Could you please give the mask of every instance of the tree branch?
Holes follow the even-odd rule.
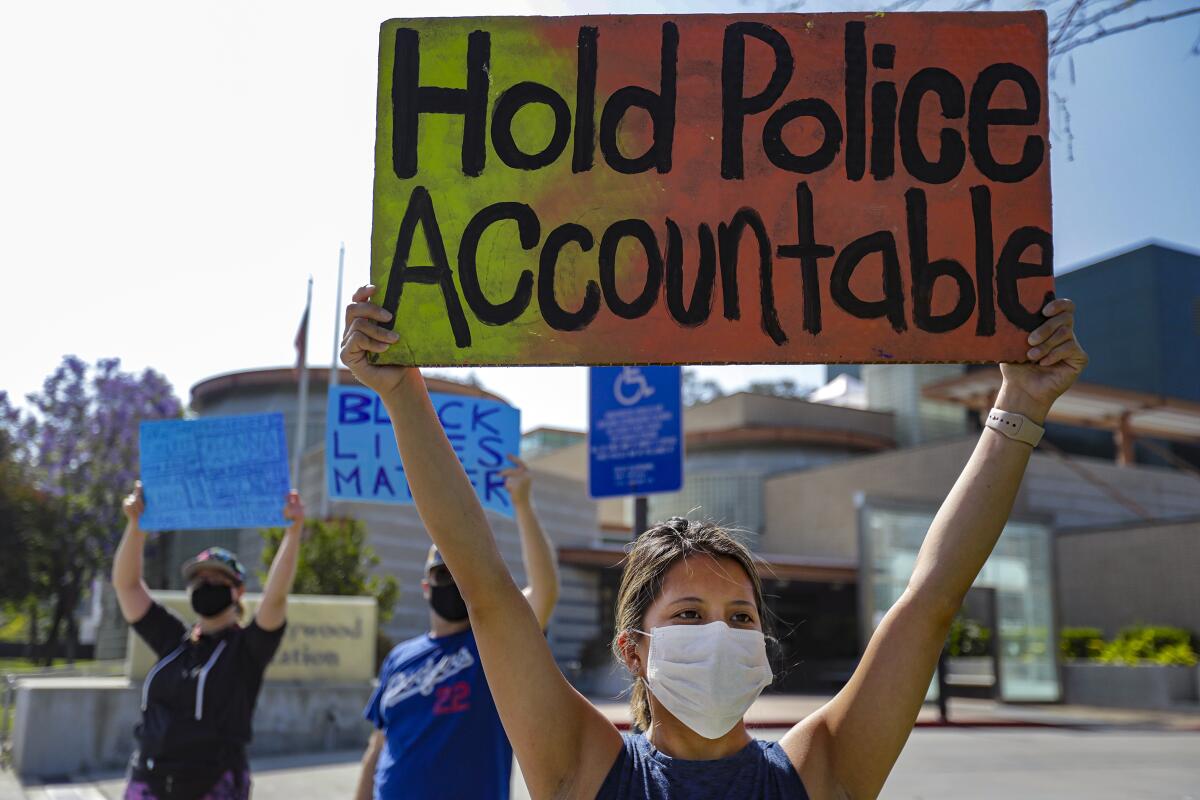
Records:
[[[1070,42],[1054,55],[1060,55],[1076,48],[1110,36],[1126,32],[1150,25],[1169,21],[1186,16],[1200,13],[1200,5],[1172,13],[1148,17],[1135,22],[1103,30],[1090,36],[1075,40]]]

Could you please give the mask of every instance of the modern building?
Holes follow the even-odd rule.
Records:
[[[1078,307],[1077,330],[1090,355],[1087,382],[1123,389],[1200,402],[1200,255],[1161,243],[1147,243],[1056,275],[1056,295],[1073,299]]]
[[[1094,597],[1125,596],[1146,622],[1186,624],[1194,593],[1178,590],[1134,593],[1129,584],[1160,577],[1175,587],[1200,569],[1200,479],[1181,455],[1200,444],[1200,346],[1200,324],[1188,329],[1196,300],[1200,258],[1154,244],[1061,276],[1058,291],[1080,301],[1080,330],[1093,360],[1085,379],[1055,405],[1056,435],[1033,455],[1011,520],[967,599],[968,611],[994,631],[986,679],[975,687],[1006,700],[1053,701],[1062,695],[1054,653],[1061,624],[1128,625],[1130,616]],[[864,365],[860,387],[848,373],[836,377],[845,385],[820,396],[826,403],[743,392],[689,407],[684,412],[686,479],[681,492],[649,498],[651,520],[682,514],[716,520],[741,535],[761,559],[767,602],[779,635],[777,689],[828,691],[844,683],[881,615],[905,587],[926,531],[979,437],[978,411],[989,407],[999,384],[998,370],[938,365]],[[563,590],[547,635],[563,671],[583,690],[613,697],[629,682],[609,653],[620,565],[633,534],[632,499],[593,501],[587,497],[587,452],[584,432],[542,429],[528,432],[522,450],[535,472],[535,504],[558,550]],[[401,579],[401,599],[385,633],[393,641],[417,634],[427,625],[419,584],[427,538],[413,507],[334,502],[330,513],[363,519],[384,571]],[[193,389],[193,409],[200,415],[282,410],[291,429],[296,423],[296,380],[290,369],[232,373],[201,382]],[[313,370],[301,488],[312,509],[324,499],[324,372]],[[518,539],[512,519],[488,513],[507,562],[521,581]],[[158,553],[166,577],[194,548],[183,537]],[[1158,367],[1122,365],[1125,334],[1146,337],[1139,351]],[[226,535],[251,564],[258,562],[259,532],[245,531]],[[1105,443],[1107,452],[1063,446],[1081,431]],[[1141,442],[1164,442],[1173,457],[1147,464]],[[1148,291],[1141,283],[1174,286],[1110,312],[1110,307]],[[1090,282],[1111,281],[1125,289],[1088,298]],[[482,388],[437,383],[436,390],[487,394]],[[1126,273],[1145,270],[1144,282]]]

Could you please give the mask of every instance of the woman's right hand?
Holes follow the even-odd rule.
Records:
[[[135,482],[134,489],[131,493],[124,498],[122,509],[130,525],[137,528],[144,509],[143,486],[141,480]]]
[[[340,356],[341,360],[361,383],[384,396],[398,388],[411,373],[417,371],[415,367],[391,366],[378,366],[369,362],[368,354],[385,352],[389,346],[399,341],[399,335],[377,324],[391,320],[392,314],[369,301],[376,289],[371,284],[358,288],[346,310],[345,325]]]

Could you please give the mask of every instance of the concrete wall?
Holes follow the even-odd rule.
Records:
[[[1113,637],[1122,627],[1140,624],[1168,625],[1184,628],[1200,636],[1200,516],[1183,521],[1148,524],[1132,524],[1116,527],[1060,530],[1055,539],[1060,620],[1063,626],[1091,626],[1101,628],[1107,637]]]
[[[25,678],[18,681],[13,749],[14,770],[25,779],[57,779],[87,771],[121,768],[127,764],[134,746],[133,731],[140,718],[140,685],[123,678]],[[253,723],[254,739],[248,751],[253,756],[364,747],[371,728],[360,717],[373,688],[370,683],[346,684],[310,684],[266,683],[261,691]]]
[[[882,497],[925,502],[936,508],[945,498],[973,450],[977,438],[972,436],[950,441],[862,457],[834,465],[771,478],[765,486],[766,526],[760,545],[762,551],[786,555],[821,556],[858,559],[857,524],[854,495],[859,492]],[[1057,526],[1102,525],[1136,520],[1136,514],[1098,486],[1085,480],[1054,454],[1034,452],[1015,505],[1014,514],[1052,514]],[[1200,514],[1200,494],[1196,477],[1173,470],[1149,466],[1121,467],[1109,462],[1071,457],[1071,461],[1144,507],[1155,519]]]
[[[1179,666],[1094,664],[1074,662],[1062,666],[1064,701],[1071,704],[1110,707],[1196,711],[1200,668]]]

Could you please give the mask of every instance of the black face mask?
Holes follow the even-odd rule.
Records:
[[[190,600],[192,608],[202,617],[217,617],[234,603],[232,588],[226,585],[206,583],[202,583],[191,590]]]
[[[456,584],[452,583],[442,586],[430,586],[429,604],[437,615],[449,622],[457,622],[467,619],[468,613],[466,605]]]

